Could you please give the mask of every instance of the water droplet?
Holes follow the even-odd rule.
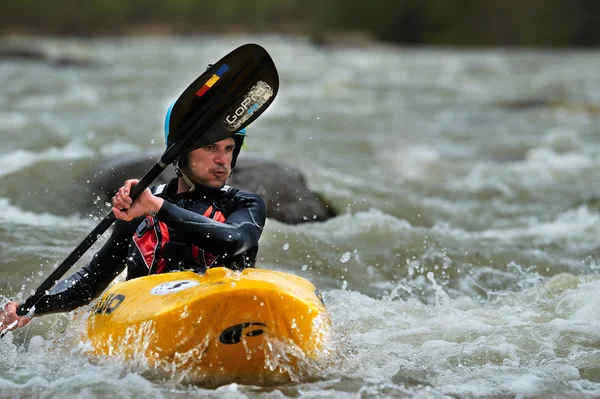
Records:
[[[187,318],[190,314],[189,310],[187,306],[186,305],[180,315],[181,320],[182,319]]]
[[[348,283],[345,279],[342,284],[342,290],[346,290],[348,285]]]
[[[283,250],[286,250],[286,252],[289,248],[289,244],[287,243],[286,242],[283,246]]]
[[[349,252],[345,252],[340,259],[341,264],[342,263],[345,263],[349,261],[351,256],[351,253]]]
[[[304,271],[306,271],[308,268],[309,267],[305,264],[301,266],[301,269]]]
[[[155,139],[152,139],[151,142],[151,144],[154,144],[155,143]]]

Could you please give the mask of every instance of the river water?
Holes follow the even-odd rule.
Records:
[[[306,39],[268,36],[89,40],[15,39],[20,45],[35,45],[53,57],[66,56],[95,61],[96,66],[60,68],[44,62],[0,62],[0,116],[0,297],[24,299],[97,223],[83,208],[101,199],[87,188],[103,159],[163,147],[162,124],[167,107],[208,64],[245,42],[258,42],[270,52],[280,72],[281,88],[274,105],[250,128],[245,153],[290,163],[303,171],[311,188],[326,197],[341,213],[327,222],[290,226],[269,219],[261,241],[260,266],[295,273],[309,279],[322,291],[345,354],[337,367],[312,380],[270,389],[232,384],[212,390],[149,378],[121,365],[87,359],[75,339],[73,314],[42,317],[0,341],[0,397],[165,397],[266,398],[299,397],[364,398],[395,397],[585,398],[600,397],[600,201],[600,88],[598,52],[485,49],[316,48]],[[524,99],[544,99],[540,102],[514,103]]]

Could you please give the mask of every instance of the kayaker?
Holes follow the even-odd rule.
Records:
[[[16,314],[17,301],[10,301],[0,313],[0,330],[25,326],[34,314],[38,316],[58,312],[66,312],[87,304],[102,293],[113,280],[127,267],[127,279],[158,273],[182,270],[193,270],[202,274],[208,267],[223,266],[236,270],[255,266],[259,239],[266,221],[266,205],[259,195],[242,191],[225,185],[234,168],[246,134],[244,129],[231,137],[193,150],[182,156],[176,163],[177,176],[167,184],[147,189],[132,203],[129,193],[138,180],[127,180],[112,199],[112,210],[117,219],[112,235],[86,266],[55,285],[35,306],[34,312],[21,317]]]

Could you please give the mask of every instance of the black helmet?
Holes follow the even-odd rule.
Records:
[[[235,167],[237,159],[241,150],[246,134],[246,129],[244,128],[233,134],[233,136],[236,146],[233,153],[233,157],[231,163],[231,170]],[[165,143],[167,147],[171,144],[169,141],[169,129],[171,113],[175,103],[174,101],[169,108],[166,115],[164,128],[165,132]],[[187,153],[175,159],[174,164],[180,166],[178,167],[183,167],[187,165],[188,158]],[[208,64],[207,70],[214,65],[212,64]]]

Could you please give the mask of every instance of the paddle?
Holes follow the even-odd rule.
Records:
[[[238,48],[213,65],[186,89],[168,111],[165,128],[169,135],[168,147],[159,160],[142,178],[132,190],[130,196],[134,200],[153,182],[166,167],[186,151],[225,139],[253,122],[273,101],[277,93],[279,85],[277,70],[271,58],[264,48],[255,44],[247,44]],[[111,211],[67,257],[17,310],[17,315],[24,316],[97,240],[115,221],[115,217]]]

